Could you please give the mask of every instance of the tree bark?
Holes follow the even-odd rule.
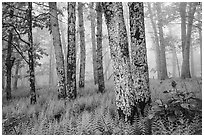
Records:
[[[105,3],[102,3],[104,11],[105,18],[108,31],[109,38],[109,42],[111,57],[113,62],[114,80],[116,100],[116,106],[119,114],[119,118],[124,120],[127,121],[132,120],[133,116],[134,116],[134,112],[132,109],[132,105],[134,106],[133,98],[132,93],[132,85],[130,59],[129,55],[128,42],[126,27],[124,21],[123,14],[123,10],[122,3],[120,2],[115,2],[111,3],[107,2],[103,2]]]
[[[52,30],[53,42],[55,53],[56,63],[56,67],[58,78],[58,99],[62,99],[66,98],[67,94],[66,93],[65,76],[64,61],[64,56],[63,54],[61,41],[59,29],[58,18],[57,13],[57,9],[56,2],[49,2],[49,4],[50,14],[53,16],[50,16],[51,26]]]
[[[6,91],[5,89],[6,93],[6,96],[7,100],[11,100],[12,96],[11,95],[11,80],[12,70],[13,64],[15,59],[13,58],[11,58],[13,50],[12,47],[13,34],[13,30],[10,30],[8,38],[8,44],[7,51],[6,64],[5,62],[6,68],[6,79],[7,77],[6,82]]]
[[[172,45],[172,77],[176,78],[174,77],[176,77],[176,70],[177,62],[176,64],[177,60],[177,57],[176,50],[174,45]],[[179,70],[178,69],[178,71],[179,71]]]
[[[158,79],[161,79],[161,68],[160,53],[159,40],[157,32],[156,24],[153,17],[153,13],[152,10],[151,5],[150,3],[146,3],[148,4],[148,9],[150,14],[150,18],[153,29],[154,35],[155,50],[156,58],[156,62],[157,76]]]
[[[96,42],[95,38],[96,40],[95,33],[95,15],[94,6],[94,2],[91,2],[90,4],[90,8],[91,24],[91,31],[92,47],[92,51],[93,67],[94,83],[95,85],[98,84],[98,79],[97,75],[98,77],[97,68],[97,63],[96,48]]]
[[[68,89],[67,94],[69,99],[75,99],[77,95],[76,86],[76,43],[75,41],[76,37],[75,33],[76,35],[75,21],[76,23],[76,11],[75,13],[76,2],[68,2],[68,33],[67,31],[68,37],[68,41],[67,58],[67,91]]]
[[[83,88],[85,83],[85,69],[86,57],[85,42],[85,38],[84,34],[85,36],[84,31],[85,31],[83,19],[83,3],[79,2],[78,3],[78,18],[79,22],[80,36],[80,46],[81,50],[80,63],[80,68],[79,83],[79,88]]]
[[[191,35],[192,27],[194,16],[194,15],[196,8],[196,4],[198,3],[195,3],[191,2],[189,6],[188,19],[187,32],[185,45],[184,52],[184,56],[182,64],[182,68],[181,77],[183,79],[187,78],[191,78],[189,61],[190,51]]]
[[[158,18],[158,25],[159,33],[160,49],[160,55],[161,67],[160,65],[161,71],[161,80],[163,80],[167,78],[168,78],[167,70],[166,61],[165,45],[164,41],[163,30],[163,26],[162,13],[161,15],[162,11],[161,8],[161,4],[162,3],[158,2],[157,1],[156,6]]]
[[[101,2],[97,2],[96,4],[97,18],[97,36],[96,34],[97,40],[97,64],[98,80],[98,88],[99,92],[103,93],[105,88],[104,78],[103,69],[103,58],[102,49],[103,51],[102,44],[102,7]]]
[[[20,60],[18,60],[16,65],[14,79],[13,88],[15,91],[18,87],[18,83],[19,75],[18,74],[19,72]]]
[[[50,53],[49,57],[50,55],[49,62],[49,85],[50,87],[53,86],[54,82],[53,81],[53,69],[52,68],[54,67],[52,61],[54,59],[53,56],[53,48],[51,45],[50,49]]]
[[[132,65],[131,64],[132,71],[133,87],[134,95],[134,99],[137,104],[138,104],[138,108],[135,109],[138,111],[137,114],[139,117],[141,113],[142,116],[144,116],[144,109],[146,105],[150,105],[151,100],[149,86],[149,77],[147,59],[147,54],[145,37],[145,33],[144,14],[144,10],[143,3],[141,2],[131,2],[133,3],[129,3],[129,7],[130,25],[130,33],[131,39]]]
[[[28,44],[29,48],[28,50],[29,64],[29,73],[30,77],[29,75],[30,87],[30,104],[36,104],[37,100],[36,99],[35,84],[35,78],[34,57],[33,53],[34,49],[33,44],[32,29],[32,2],[28,2],[28,24],[29,28],[28,35],[29,46]]]
[[[182,56],[184,59],[184,51],[186,39],[186,9],[187,3],[185,2],[180,2],[180,8],[179,6],[180,11],[181,21],[181,34],[182,48]]]

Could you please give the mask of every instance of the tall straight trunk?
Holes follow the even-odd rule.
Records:
[[[67,37],[68,41],[67,58],[67,91],[68,89],[67,94],[69,99],[75,99],[77,95],[76,86],[76,40],[75,42],[76,36],[76,30],[75,26],[76,18],[76,11],[75,13],[76,2],[68,2],[68,33],[67,31],[68,39]]]
[[[35,77],[34,62],[34,54],[33,56],[34,52],[33,54],[34,49],[33,44],[32,29],[32,2],[28,2],[28,24],[29,28],[28,35],[29,47],[28,51],[29,63],[29,73],[30,89],[30,104],[36,104],[37,100],[36,99],[35,84]]]
[[[160,65],[161,71],[161,80],[163,80],[167,78],[168,78],[167,70],[166,61],[165,45],[164,41],[163,26],[162,13],[161,15],[162,11],[161,8],[161,4],[162,3],[158,2],[157,1],[156,6],[158,18],[158,25],[159,33],[160,49],[160,55],[161,67]]]
[[[182,48],[182,56],[184,60],[184,51],[186,39],[186,9],[187,3],[185,2],[180,2],[180,7],[179,5],[181,20],[181,34]]]
[[[102,4],[103,6],[106,23],[108,31],[109,38],[109,42],[111,57],[113,62],[114,80],[115,89],[116,105],[119,115],[119,119],[123,119],[126,121],[132,120],[132,119],[134,115],[134,111],[131,107],[135,105],[133,100],[130,99],[133,98],[132,93],[132,85],[130,59],[128,45],[128,41],[126,27],[124,22],[123,11],[122,3],[120,2],[115,2],[111,3],[107,2],[103,2]]]
[[[96,4],[97,18],[97,36],[96,34],[97,38],[97,64],[98,80],[98,88],[99,92],[103,93],[105,88],[104,78],[103,69],[103,58],[102,49],[103,51],[102,44],[102,5],[101,5],[102,3],[101,2],[97,2]]]
[[[90,3],[90,7],[91,11],[90,9],[91,23],[91,33],[92,47],[92,51],[93,67],[94,83],[94,84],[98,84],[98,79],[97,74],[98,76],[97,69],[97,63],[96,48],[96,42],[95,38],[96,40],[95,33],[95,15],[94,6],[94,2],[92,2]]]
[[[54,82],[53,81],[53,69],[52,68],[54,67],[52,61],[54,59],[53,56],[53,48],[51,45],[50,49],[50,53],[49,57],[50,55],[49,62],[49,86],[53,86]]]
[[[151,100],[149,86],[149,77],[147,59],[147,53],[145,35],[144,15],[144,10],[143,3],[141,2],[130,2],[129,4],[130,32],[131,40],[132,64],[131,62],[133,85],[133,89],[135,97],[134,96],[135,101],[138,105],[139,108],[136,108],[138,112],[139,117],[141,113],[143,117],[144,115],[144,109],[146,105],[150,105]]]
[[[157,32],[156,24],[153,17],[153,13],[152,10],[151,5],[148,1],[147,5],[148,3],[148,9],[150,14],[150,18],[154,34],[155,51],[156,57],[156,62],[157,76],[158,79],[161,79],[161,67],[160,54],[159,39]]]
[[[176,78],[174,77],[176,77],[176,70],[177,62],[176,64],[177,60],[177,57],[176,50],[174,45],[172,45],[172,77]],[[178,69],[178,71],[179,71],[179,70]]]
[[[79,22],[80,38],[80,45],[81,51],[80,56],[81,54],[80,59],[80,68],[79,83],[79,87],[82,88],[84,87],[85,81],[85,69],[86,57],[85,42],[85,36],[84,31],[85,31],[83,19],[83,3],[79,2],[78,3],[78,18]]]
[[[20,60],[18,60],[16,65],[15,72],[14,81],[13,85],[13,89],[15,89],[15,91],[18,87],[18,83],[19,75],[18,74],[19,72]]]
[[[14,61],[15,60],[11,58],[13,50],[12,49],[13,32],[13,30],[10,30],[8,38],[8,42],[7,51],[6,61],[5,66],[6,64],[6,91],[5,89],[6,93],[6,96],[7,100],[11,100],[12,96],[11,95],[11,81],[12,69]]]
[[[201,67],[200,68],[202,74],[202,33],[201,29],[199,29],[199,33],[200,45],[200,65]]]
[[[50,14],[53,16],[50,16],[51,26],[53,39],[53,43],[55,52],[56,63],[56,67],[58,78],[58,99],[61,99],[66,98],[66,90],[65,77],[64,60],[64,56],[63,54],[61,41],[59,29],[58,18],[57,13],[57,9],[56,2],[49,2],[49,4]]]
[[[195,10],[196,10],[196,4],[198,3],[194,3],[193,2],[189,3],[188,21],[187,30],[187,32],[185,45],[184,52],[184,56],[182,64],[182,67],[181,78],[185,79],[186,78],[191,78],[189,61],[190,51],[191,35],[193,22]]]
[[[194,51],[192,43],[192,39],[191,39],[190,52],[190,64],[191,76],[194,77],[194,52],[193,49]]]

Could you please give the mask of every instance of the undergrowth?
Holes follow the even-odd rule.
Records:
[[[44,135],[118,135],[128,135],[157,134],[166,134],[164,135],[173,134],[201,134],[202,124],[202,114],[200,111],[193,113],[191,118],[186,118],[183,113],[176,109],[169,111],[172,107],[171,105],[177,101],[177,105],[179,99],[170,103],[166,101],[168,103],[163,103],[162,100],[156,100],[154,96],[151,109],[146,117],[135,117],[132,125],[126,122],[119,120],[115,104],[114,92],[111,85],[106,84],[106,92],[103,94],[97,92],[97,87],[92,85],[86,87],[90,87],[79,91],[78,92],[78,97],[73,101],[67,101],[57,100],[56,88],[43,87],[37,91],[38,95],[37,104],[33,105],[29,105],[29,97],[23,92],[24,96],[22,98],[20,94],[10,102],[3,103],[2,118],[3,125],[2,130],[3,134]],[[180,100],[180,107],[188,110],[185,100]]]

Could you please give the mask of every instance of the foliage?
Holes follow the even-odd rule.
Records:
[[[177,85],[175,81],[172,81],[172,85],[173,89],[166,91],[163,92],[166,94],[171,94],[171,98],[170,98],[165,102],[167,103],[163,103],[163,101],[159,99],[154,102],[150,113],[148,118],[152,119],[152,129],[153,133],[158,134],[200,134],[202,133],[202,129],[200,125],[202,125],[202,102],[203,101],[198,98],[196,98],[193,92],[183,92],[176,88],[176,84]]]
[[[156,101],[152,105],[155,113],[152,118],[150,117],[152,110],[149,111],[149,115],[146,117],[135,117],[133,124],[125,123],[118,118],[118,116],[115,105],[115,96],[112,88],[113,84],[106,83],[107,91],[103,94],[97,92],[97,86],[86,82],[87,88],[78,90],[78,96],[75,101],[58,101],[57,98],[56,88],[51,88],[45,87],[37,88],[37,92],[38,96],[36,105],[29,105],[29,93],[27,89],[20,88],[13,94],[14,98],[10,103],[3,101],[2,118],[3,126],[3,134],[30,134],[51,135],[64,134],[71,135],[75,134],[80,135],[123,135],[150,134],[152,131],[152,134],[199,134],[202,125],[200,111],[196,111],[189,109],[188,111],[197,112],[192,115],[184,115],[187,116],[191,116],[191,118],[180,116],[176,116],[177,119],[172,122],[175,115],[171,116],[167,115],[173,112],[175,113],[177,109],[173,110],[169,107],[173,104],[176,105],[176,100],[171,103],[163,103],[163,105],[156,105],[161,103],[161,101]],[[170,89],[168,92],[163,94],[171,94]],[[157,96],[152,96],[153,101]],[[165,108],[166,104],[170,105]],[[184,111],[181,111],[178,106],[178,110],[182,112]],[[181,101],[186,102],[181,99]]]

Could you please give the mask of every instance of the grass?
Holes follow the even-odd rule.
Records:
[[[112,82],[106,83],[106,92],[103,94],[97,92],[97,86],[93,85],[92,82],[86,82],[86,89],[79,89],[77,94],[77,98],[73,101],[67,102],[61,100],[57,100],[57,89],[48,87],[38,87],[37,94],[39,95],[37,99],[37,104],[30,106],[29,93],[28,89],[24,88],[20,88],[16,91],[11,92],[13,97],[14,97],[10,103],[5,100],[5,95],[3,94],[2,112],[2,116],[4,124],[2,132],[5,134],[9,134],[40,135],[45,134],[52,135],[65,134],[69,135],[76,134],[98,134],[96,135],[105,134],[139,134],[139,130],[140,130],[138,125],[133,125],[125,124],[118,120],[115,103],[115,98],[114,93],[113,86]],[[160,81],[154,80],[150,80],[150,88],[153,102],[156,98],[164,99],[168,97],[161,92],[170,87],[171,80]],[[181,81],[178,79],[176,81],[181,89],[188,90],[192,90],[199,96],[201,93],[200,87],[201,79]],[[188,132],[180,132],[181,127],[173,134],[188,134]],[[185,89],[181,87],[185,84]]]

